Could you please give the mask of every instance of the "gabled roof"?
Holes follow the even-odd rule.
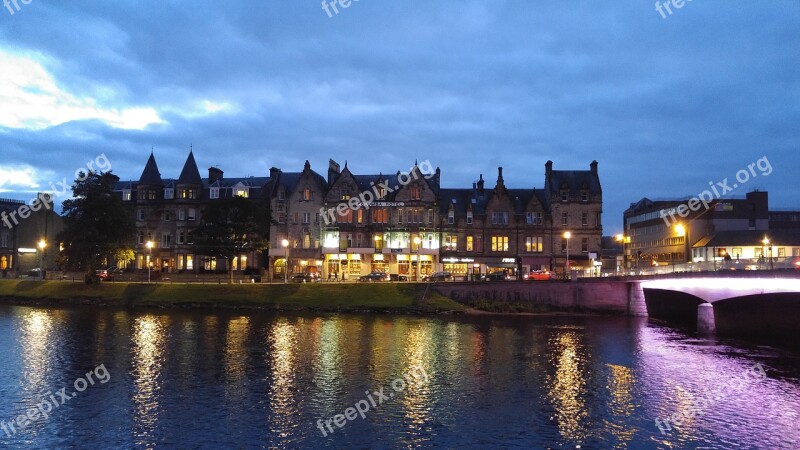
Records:
[[[178,184],[183,184],[202,185],[202,180],[192,151],[191,150],[180,175],[178,179]]]
[[[568,186],[571,195],[579,195],[581,190],[586,189],[591,192],[598,193],[602,192],[599,179],[592,171],[576,170],[553,170],[550,175],[550,185],[553,193],[561,192],[562,186]]]
[[[149,157],[141,176],[139,180],[139,184],[146,185],[161,185],[162,181],[160,173],[153,154],[152,151]]]

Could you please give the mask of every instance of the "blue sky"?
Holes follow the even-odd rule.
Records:
[[[0,197],[24,199],[73,173],[104,152],[114,172],[124,179],[138,178],[153,146],[163,177],[177,177],[191,144],[201,170],[216,164],[230,176],[266,175],[272,166],[297,172],[308,158],[313,168],[324,174],[329,157],[348,165],[356,173],[406,170],[417,158],[441,167],[443,187],[468,187],[482,173],[492,186],[501,165],[509,188],[543,187],[544,162],[553,160],[555,169],[588,169],[590,161],[598,159],[604,194],[604,234],[620,232],[622,210],[642,197],[665,198],[695,195],[766,155],[774,170],[769,176],[755,176],[732,193],[741,196],[753,189],[769,190],[772,207],[800,209],[795,182],[800,163],[800,1],[691,1],[664,18],[650,1],[355,1],[329,17],[318,0],[200,1],[18,1],[20,9],[0,7]]]

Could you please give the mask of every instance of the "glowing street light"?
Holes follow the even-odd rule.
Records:
[[[571,275],[569,271],[569,241],[571,237],[571,232],[567,231],[563,234],[563,236],[566,240],[566,257],[565,270],[570,277],[571,279]]]
[[[43,279],[44,273],[44,251],[47,245],[45,239],[40,239],[37,245],[40,251],[39,253],[40,257],[40,261],[39,276],[40,281],[44,280]]]
[[[762,246],[762,256],[766,261],[766,247],[769,246],[769,251],[770,255],[769,258],[770,270],[774,269],[772,258],[772,245],[771,247],[769,237],[765,236],[762,242],[764,246],[763,248]]]
[[[287,239],[282,239],[281,243],[285,250],[285,259],[284,278],[284,282],[288,284],[288,271],[289,265],[288,252],[289,240]]]
[[[421,240],[418,235],[413,238],[413,242],[416,247],[417,250],[416,267],[414,271],[414,281],[418,281],[419,273],[420,269],[421,269],[419,257]]]
[[[154,245],[153,241],[146,241],[146,246],[148,250],[148,283],[151,283],[151,278],[152,258],[152,249]]]

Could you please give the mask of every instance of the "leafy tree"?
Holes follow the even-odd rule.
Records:
[[[233,273],[232,260],[237,256],[252,251],[259,252],[269,247],[269,230],[271,219],[269,208],[263,203],[237,196],[231,198],[221,199],[212,201],[203,211],[200,224],[194,231],[195,251],[200,254],[226,259],[227,263],[228,282],[233,283]]]
[[[88,282],[92,281],[95,269],[104,262],[114,257],[117,252],[128,248],[135,236],[135,223],[129,212],[125,209],[120,198],[114,193],[114,187],[119,178],[110,172],[91,172],[87,174],[81,173],[72,186],[73,198],[66,200],[62,203],[64,223],[64,228],[57,238],[63,245],[63,257],[67,267],[71,269],[86,271]]]
[[[130,262],[134,261],[135,257],[135,251],[131,248],[125,247],[117,250],[114,254],[114,260],[123,266],[119,269],[125,269]]]

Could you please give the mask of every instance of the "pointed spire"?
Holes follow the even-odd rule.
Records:
[[[139,180],[139,185],[159,185],[163,184],[157,164],[153,153],[151,148],[151,154],[149,157],[141,176]]]
[[[186,184],[201,185],[202,181],[197,164],[193,155],[193,152],[190,148],[190,152],[178,180],[178,184]]]

